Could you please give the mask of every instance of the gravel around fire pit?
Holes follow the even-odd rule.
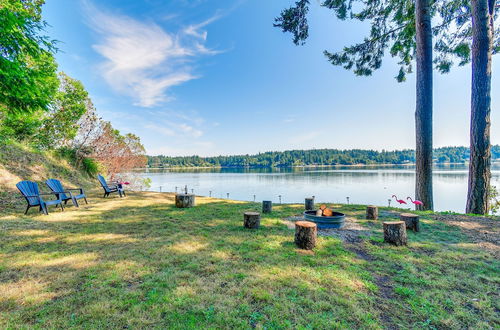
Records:
[[[361,241],[363,236],[369,236],[371,232],[369,229],[365,227],[358,223],[356,218],[346,217],[344,227],[339,229],[318,229],[318,235],[323,236],[337,237],[338,238],[345,242],[351,243],[355,243]],[[288,228],[293,229],[295,228],[295,222],[305,220],[303,215],[295,215],[297,216],[288,217],[284,219],[285,222]]]

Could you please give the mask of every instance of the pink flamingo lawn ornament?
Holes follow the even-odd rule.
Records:
[[[422,201],[417,200],[413,200],[411,197],[407,197],[407,201],[408,199],[416,206],[422,206],[424,205]]]
[[[392,195],[392,198],[396,198],[394,199],[400,204],[406,204],[408,203],[403,200],[398,199],[396,195]]]

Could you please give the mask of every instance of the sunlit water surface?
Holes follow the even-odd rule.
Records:
[[[348,197],[351,204],[371,204],[387,206],[392,194],[396,194],[401,200],[414,195],[415,171],[413,166],[396,166],[386,167],[378,166],[376,167],[333,167],[311,168],[261,169],[182,169],[178,170],[150,169],[140,172],[140,176],[152,179],[151,191],[175,191],[177,186],[178,191],[186,185],[198,195],[227,198],[238,200],[253,201],[271,200],[277,204],[280,199],[284,203],[302,203],[305,197],[315,196],[317,202],[333,202],[346,203]],[[433,177],[435,210],[464,212],[467,192],[468,169],[466,165],[443,165],[435,167]],[[500,164],[494,164],[492,170],[492,184],[500,188]],[[398,206],[393,199],[390,206]],[[408,204],[406,208],[414,205]]]

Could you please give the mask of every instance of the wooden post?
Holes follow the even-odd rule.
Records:
[[[317,233],[317,226],[315,223],[307,221],[297,221],[295,224],[295,243],[298,247],[302,249],[311,250],[315,247],[316,243]]]
[[[191,194],[176,194],[175,199],[175,204],[177,208],[187,208],[194,207],[195,205],[195,195]]]
[[[384,238],[385,242],[393,244],[397,246],[407,245],[406,225],[404,221],[396,221],[392,222],[383,222]]]
[[[412,230],[419,233],[420,229],[419,216],[415,214],[407,213],[403,213],[401,214],[400,215],[400,220],[405,222],[406,224],[406,228]]]
[[[377,206],[369,205],[366,210],[366,219],[373,220],[377,220],[378,218],[378,208]]]
[[[314,210],[314,198],[305,198],[305,210],[308,211]]]
[[[271,213],[272,211],[272,201],[263,201],[262,204],[262,212],[265,213]]]
[[[247,228],[254,229],[259,228],[260,224],[260,213],[256,212],[245,212],[244,215],[244,227]]]

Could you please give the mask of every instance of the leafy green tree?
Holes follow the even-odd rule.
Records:
[[[46,24],[41,17],[41,7],[45,1],[37,0],[0,0],[0,102],[3,106],[2,109],[8,113],[31,113],[47,107],[56,91],[58,86],[57,75],[57,67],[53,55],[56,43],[43,34]]]
[[[0,138],[15,138],[16,140],[23,141],[30,140],[38,131],[41,125],[41,119],[43,115],[43,111],[38,110],[34,113],[9,113],[5,112],[0,114]]]
[[[68,76],[64,73],[59,73],[60,84],[59,89],[49,107],[49,111],[42,121],[41,129],[35,138],[37,143],[41,146],[47,148],[52,148],[60,146],[66,146],[75,138],[80,127],[79,122],[82,116],[85,114],[91,103],[88,93],[81,82]]]

